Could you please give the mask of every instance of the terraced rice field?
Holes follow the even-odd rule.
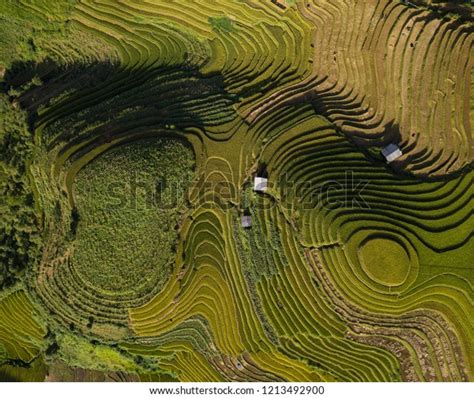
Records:
[[[0,3],[0,111],[2,215],[0,229],[0,380],[51,381],[474,381],[473,144],[473,6],[435,7],[418,0],[413,4],[384,0],[177,0],[8,0]],[[401,148],[403,155],[387,165],[380,150],[392,142]],[[265,193],[253,190],[255,175],[269,177]],[[241,216],[250,216],[251,228],[243,228]]]

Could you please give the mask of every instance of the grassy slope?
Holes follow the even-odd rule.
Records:
[[[193,156],[191,150],[178,141],[158,140],[145,140],[112,149],[85,166],[76,177],[75,196],[79,221],[77,229],[76,246],[72,260],[74,266],[82,278],[100,290],[119,292],[139,290],[141,286],[162,285],[168,278],[173,254],[172,250],[176,237],[175,226],[179,220],[180,212],[185,210],[184,195],[193,177]]]

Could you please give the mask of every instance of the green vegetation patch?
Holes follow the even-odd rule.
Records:
[[[75,190],[77,229],[77,242],[73,257],[73,265],[81,277],[89,283],[101,290],[111,292],[137,291],[143,285],[161,286],[166,280],[170,272],[176,233],[175,229],[180,213],[185,207],[185,195],[193,177],[194,160],[192,150],[177,140],[158,139],[156,140],[143,140],[111,149],[85,166],[78,174],[75,185]]]
[[[0,145],[2,149],[0,155],[0,287],[14,284],[37,255],[41,244],[38,231],[37,220],[33,204],[33,196],[31,188],[26,172],[26,164],[31,155],[33,148],[32,136],[28,130],[26,114],[10,103],[6,95],[0,94]]]
[[[383,238],[376,238],[365,241],[359,250],[359,259],[364,269],[369,277],[379,283],[389,286],[394,286],[402,284],[405,280],[410,270],[410,259],[408,254],[404,248],[396,241]]]
[[[38,358],[30,363],[23,366],[16,366],[8,364],[4,364],[0,366],[0,381],[7,382],[40,382],[44,381],[47,373],[47,367],[41,358]]]
[[[236,30],[233,20],[227,16],[218,16],[214,17],[209,17],[208,19],[209,23],[213,29],[213,30],[217,31],[228,32],[232,32]]]

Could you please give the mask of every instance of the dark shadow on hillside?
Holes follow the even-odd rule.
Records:
[[[60,140],[73,139],[91,125],[101,125],[103,129],[97,128],[92,134],[103,134],[106,140],[111,140],[115,132],[126,126],[138,125],[147,120],[151,126],[181,129],[188,127],[205,128],[206,125],[217,125],[237,117],[232,106],[236,97],[226,92],[222,75],[204,76],[195,69],[186,65],[156,68],[125,69],[121,66],[106,62],[98,62],[91,64],[60,65],[49,59],[41,63],[25,62],[17,62],[5,73],[3,91],[9,93],[11,100],[16,102],[28,112],[30,127],[34,128],[40,110],[48,110],[42,116],[42,121],[47,120],[61,121],[65,128]]]
[[[20,380],[9,374],[5,372],[0,370],[0,382],[19,382]]]
[[[423,9],[427,9],[431,11],[431,15],[435,18],[441,19],[444,17],[448,17],[448,19],[450,15],[456,15],[460,23],[469,22],[474,22],[472,0],[454,0],[442,2],[438,1],[416,0],[410,0],[410,4],[411,3]]]
[[[380,135],[374,136],[362,137],[355,134],[345,132],[333,124],[336,131],[348,140],[360,151],[364,153],[366,157],[390,170],[400,176],[426,182],[433,181],[449,181],[472,171],[474,167],[474,163],[469,163],[455,171],[444,175],[435,175],[418,173],[416,174],[408,170],[408,166],[417,163],[423,162],[423,157],[430,157],[428,152],[422,153],[418,152],[414,155],[410,154],[415,144],[414,140],[411,144],[407,144],[407,138],[403,139],[400,129],[400,126],[392,121],[383,126],[383,130]],[[405,156],[387,165],[386,161],[381,152],[382,148],[393,143],[400,147]],[[315,94],[310,98],[305,99],[311,102],[316,113],[324,116],[328,116],[329,110],[323,101]],[[419,134],[424,133],[417,131],[410,131],[412,138]],[[345,126],[346,131],[349,128]],[[431,158],[431,162],[435,161]],[[443,155],[440,152],[439,156]]]

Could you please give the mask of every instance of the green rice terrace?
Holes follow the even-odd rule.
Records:
[[[0,1],[0,381],[474,381],[474,266],[473,175],[474,72],[472,4],[468,1],[305,0],[4,0]]]

